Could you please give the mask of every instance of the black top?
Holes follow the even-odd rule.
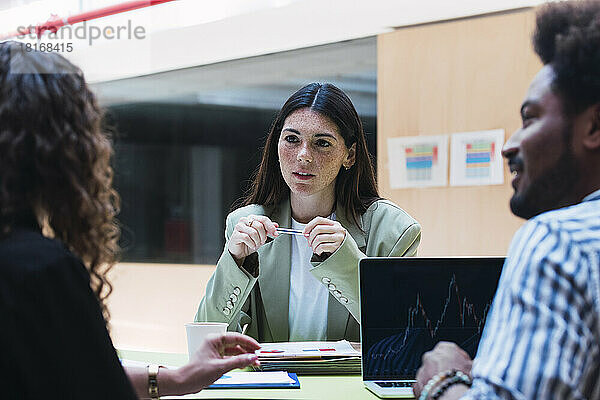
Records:
[[[72,399],[135,399],[136,395],[119,361],[106,328],[99,304],[90,287],[90,276],[82,262],[57,241],[44,238],[37,227],[31,226],[16,229],[6,237],[0,239],[0,376],[2,397],[10,399],[44,399],[49,398]]]

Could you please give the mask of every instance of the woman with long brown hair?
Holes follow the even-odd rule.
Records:
[[[117,260],[119,229],[115,219],[119,206],[119,198],[112,186],[112,171],[110,165],[112,147],[109,137],[101,128],[102,114],[80,71],[59,54],[28,51],[17,42],[0,43],[0,319],[0,370],[2,374],[2,394],[12,399],[55,398],[124,399],[142,397],[196,392],[209,385],[227,370],[256,363],[256,355],[243,353],[256,350],[259,346],[253,339],[237,334],[227,334],[208,339],[187,365],[177,369],[128,368],[126,375],[118,359],[105,325],[105,301],[111,290],[106,274]]]
[[[421,226],[399,207],[379,196],[372,164],[360,119],[351,101],[345,93],[331,84],[312,83],[300,89],[286,101],[274,122],[267,138],[261,162],[244,206],[228,215],[226,225],[226,244],[196,315],[196,321],[221,321],[229,323],[231,330],[239,330],[247,324],[247,333],[261,341],[358,339],[358,261],[365,256],[415,256],[420,239]],[[300,234],[289,234],[291,228]]]

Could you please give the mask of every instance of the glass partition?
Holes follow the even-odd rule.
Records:
[[[259,164],[264,140],[281,105],[295,90],[312,81],[332,82],[347,92],[357,107],[365,128],[370,151],[376,156],[376,43],[374,37],[354,41],[299,50],[130,79],[94,84],[100,101],[108,110],[108,125],[115,133],[115,185],[123,200],[121,213],[123,260],[130,262],[149,262],[215,264],[223,249],[225,218],[248,188],[252,174]]]

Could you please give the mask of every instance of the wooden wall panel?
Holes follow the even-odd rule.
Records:
[[[151,351],[175,353],[187,353],[187,342],[184,324],[193,321],[199,303],[204,295],[206,285],[215,269],[214,265],[157,264],[145,263],[119,263],[110,271],[109,278],[113,285],[113,293],[109,296],[107,304],[111,315],[111,336],[114,344],[118,349]]]
[[[520,125],[519,108],[530,81],[541,66],[531,47],[531,34],[534,28],[534,11],[529,9],[512,12],[404,28],[378,37],[378,180],[382,195],[396,202],[422,224],[423,234],[419,255],[424,256],[451,255],[504,255],[514,233],[523,222],[511,214],[508,204],[511,195],[510,176],[505,167],[505,185],[470,187],[447,187],[414,189],[390,189],[387,139],[401,136],[434,135],[504,128],[508,138]]]

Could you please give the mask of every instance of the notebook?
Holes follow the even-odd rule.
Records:
[[[409,398],[413,396],[412,387],[423,354],[432,349],[438,341],[452,341],[462,347],[471,357],[475,356],[486,318],[490,310],[505,258],[477,257],[450,257],[446,258],[365,258],[359,263],[361,315],[362,369],[363,382],[367,388],[382,398]]]
[[[271,372],[256,372],[234,371],[230,371],[221,376],[218,380],[205,389],[254,389],[277,388],[300,388],[300,384],[296,374],[281,371]]]

